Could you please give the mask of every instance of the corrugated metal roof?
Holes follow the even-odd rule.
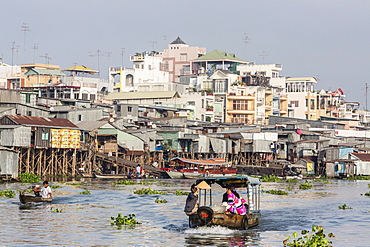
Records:
[[[33,69],[35,68],[31,69],[24,74],[27,75],[51,75],[60,76],[64,76],[65,74],[59,70],[47,69]]]
[[[224,60],[229,61],[242,62],[247,63],[249,63],[235,56],[235,54],[234,54],[219,50],[215,50],[213,51],[193,60],[194,61],[198,62],[199,61],[205,61],[212,60],[216,61],[216,60],[220,61]]]
[[[109,94],[106,98],[108,100],[124,100],[143,99],[155,99],[180,97],[180,95],[175,91],[151,91],[149,92],[114,92]]]
[[[370,161],[370,154],[366,153],[350,153],[351,155],[361,160],[362,161]]]
[[[76,124],[80,129],[87,131],[92,131],[99,128],[107,123],[108,123],[108,121],[104,121],[98,120],[100,121],[82,121]]]
[[[78,129],[78,127],[67,119],[61,118],[49,118],[37,117],[29,116],[11,115],[7,115],[3,117],[5,117],[9,119],[15,123],[16,124],[30,126],[36,126],[53,127],[74,128]]]

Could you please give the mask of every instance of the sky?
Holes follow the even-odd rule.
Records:
[[[235,53],[237,57],[259,64],[266,63],[278,63],[284,65],[280,75],[294,77],[315,77],[319,80],[314,90],[324,89],[333,91],[340,87],[345,92],[347,101],[358,101],[362,103],[361,109],[366,109],[366,83],[370,83],[364,71],[368,71],[370,54],[370,1],[364,0],[187,0],[66,0],[60,1],[32,0],[0,0],[0,57],[6,64],[47,63],[58,65],[63,69],[76,65],[83,65],[100,70],[105,77],[109,66],[118,66],[133,67],[128,57],[138,52],[155,50],[162,51],[179,36],[190,46],[206,47],[207,51],[220,50]]]

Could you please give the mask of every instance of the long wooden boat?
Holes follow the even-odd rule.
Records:
[[[19,195],[20,202],[24,204],[24,203],[37,202],[52,202],[52,198],[45,198],[29,195],[24,194],[24,193],[22,190]]]
[[[182,179],[184,178],[184,174],[181,172],[173,170],[166,170],[167,175],[171,178],[174,179]]]
[[[189,227],[195,228],[201,226],[207,226],[218,225],[235,229],[241,229],[245,230],[258,225],[261,217],[260,208],[260,192],[261,194],[260,186],[261,184],[258,178],[254,178],[243,176],[234,176],[232,177],[216,177],[198,178],[196,182],[199,192],[199,202],[201,205],[195,214],[189,216]],[[242,188],[246,189],[247,194],[245,198],[248,204],[246,215],[230,214],[225,212],[226,207],[214,205],[212,205],[212,200],[211,185],[216,183],[225,189],[229,184],[237,188]]]
[[[128,178],[128,176],[124,174],[94,174],[95,177],[98,178],[116,179],[122,179],[126,178],[124,179]]]

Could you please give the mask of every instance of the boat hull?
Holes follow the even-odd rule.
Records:
[[[22,203],[39,202],[52,202],[52,198],[46,198],[38,197],[30,195],[25,195],[22,191],[19,196],[21,204]]]
[[[111,174],[113,175],[107,174],[95,174],[93,175],[97,178],[115,179],[126,179],[129,177],[126,175],[118,175],[120,174],[115,175]]]
[[[166,171],[166,172],[171,179],[182,179],[184,178],[184,174],[182,172],[174,171]]]

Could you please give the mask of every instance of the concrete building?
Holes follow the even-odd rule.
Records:
[[[158,54],[163,58],[163,62],[164,70],[169,72],[169,82],[180,82],[179,76],[192,74],[191,61],[205,54],[206,54],[206,48],[201,48],[196,46],[192,47],[187,44],[178,36],[175,40],[168,45],[168,49],[164,49],[164,51]]]

